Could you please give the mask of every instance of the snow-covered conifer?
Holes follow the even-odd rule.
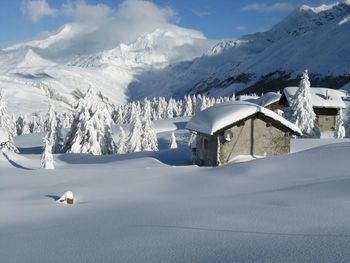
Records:
[[[68,133],[64,149],[69,152],[76,153],[88,153],[96,155],[107,154],[112,154],[115,150],[114,142],[112,138],[111,125],[112,121],[111,116],[105,104],[99,101],[94,89],[90,88],[84,98],[80,100],[76,106],[77,112],[76,116],[74,118],[71,130]]]
[[[24,115],[23,120],[23,125],[22,134],[25,135],[23,134],[27,134],[31,133],[30,128],[30,120],[28,116],[26,115]]]
[[[58,153],[62,150],[64,143],[64,141],[62,133],[62,126],[61,121],[58,117],[53,104],[51,103],[50,102],[48,114],[47,115],[46,128],[48,132],[47,136],[49,141],[52,145],[52,150],[54,153]]]
[[[176,103],[174,99],[172,98],[170,98],[167,104],[166,115],[164,116],[168,119],[174,118],[174,114],[176,111]]]
[[[124,129],[121,127],[120,126],[120,130],[117,143],[117,148],[116,153],[119,154],[124,154],[128,152],[127,143],[128,137],[125,133]]]
[[[158,145],[157,138],[153,123],[151,119],[151,105],[149,101],[147,100],[144,105],[144,109],[142,121],[141,140],[141,150],[144,151],[157,151],[158,149]]]
[[[334,137],[338,139],[341,139],[345,137],[345,131],[344,124],[342,108],[341,110],[340,108],[336,117],[336,124],[334,132]]]
[[[133,118],[131,121],[130,127],[130,131],[128,147],[128,152],[138,152],[142,151],[142,141],[141,143],[142,137],[142,132],[143,134],[142,127],[142,123],[139,114],[133,114]]]
[[[52,152],[52,141],[51,143],[48,137],[48,136],[45,136],[43,140],[44,142],[44,150],[41,157],[41,167],[44,169],[54,169],[54,162]]]
[[[4,97],[2,88],[1,90],[0,88],[0,128],[4,128],[8,133],[11,138],[12,141],[12,137],[17,135],[16,127],[15,124],[12,119],[7,110],[7,104]]]
[[[183,107],[183,111],[182,109],[183,114],[181,114],[185,117],[190,116],[192,116],[193,113],[192,108],[193,108],[192,104],[192,100],[190,96],[185,96],[184,98]]]
[[[300,128],[302,132],[304,137],[320,137],[320,132],[317,121],[316,115],[314,112],[312,103],[311,98],[310,84],[307,70],[305,70],[302,76],[300,83],[293,100],[290,105],[291,115],[290,120],[294,123]]]
[[[176,138],[174,132],[172,132],[171,135],[170,142],[170,146],[169,144],[170,149],[173,149],[178,147],[176,140]]]
[[[23,131],[24,123],[24,118],[21,114],[17,119],[16,121],[16,125],[17,135],[22,135]]]
[[[13,123],[12,119],[8,114],[6,102],[3,96],[3,92],[1,88],[0,90],[0,125],[2,145],[1,148],[6,148],[13,151],[17,152],[18,151],[16,147],[14,146],[13,141],[13,136],[16,136],[17,134],[15,123]]]

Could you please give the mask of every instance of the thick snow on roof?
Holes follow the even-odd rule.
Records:
[[[299,128],[281,116],[268,109],[252,103],[240,101],[229,101],[231,102],[222,103],[206,109],[193,116],[186,126],[187,129],[195,131],[202,133],[211,135],[225,127],[244,119],[259,112],[268,117],[273,119],[295,132],[301,134],[301,132]]]
[[[255,99],[249,99],[245,101],[247,101],[258,105],[261,106],[265,107],[276,102],[280,100],[281,94],[280,94],[273,92],[269,92],[267,93],[266,93],[260,97]]]
[[[347,92],[344,90],[337,90],[325,88],[316,87],[312,87],[311,90],[312,101],[313,107],[320,108],[346,108],[346,106],[343,100],[341,99],[347,97]],[[283,91],[289,104],[290,104],[293,99],[298,88],[299,87],[286,87]]]

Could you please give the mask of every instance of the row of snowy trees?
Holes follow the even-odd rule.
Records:
[[[139,112],[149,111],[150,116],[151,120],[167,119],[171,118],[180,117],[192,116],[198,112],[203,110],[216,104],[232,100],[235,100],[235,96],[229,97],[208,97],[204,95],[190,95],[183,98],[183,99],[178,100],[171,98],[167,100],[163,97],[155,98],[151,99],[145,98],[142,102],[138,101],[129,103],[122,105],[116,106],[112,114],[113,121],[117,124],[132,123],[132,111],[135,106]],[[147,107],[149,109],[144,109]]]
[[[108,104],[107,108],[111,113],[112,120],[116,124],[124,124],[132,122],[132,108],[136,105],[138,112],[144,112],[146,107],[151,108],[146,110],[150,111],[151,120],[164,119],[187,116],[191,116],[204,109],[213,105],[234,99],[234,96],[230,97],[221,97],[213,98],[202,95],[193,95],[191,96],[186,96],[182,99],[176,100],[171,98],[167,101],[164,97],[154,98],[150,100],[147,98],[142,101],[138,101],[112,107]],[[21,114],[16,118],[13,114],[9,121],[15,125],[15,135],[20,135],[48,131],[49,116],[47,115],[40,116],[37,114],[29,115],[25,114]],[[56,116],[60,121],[62,128],[70,128],[74,120],[74,115],[70,112],[66,112],[61,114],[56,113]]]

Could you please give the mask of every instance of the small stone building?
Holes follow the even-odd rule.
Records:
[[[300,137],[301,133],[300,129],[279,115],[268,109],[252,103],[240,101],[232,101],[213,106],[202,111],[191,118],[186,127],[189,130],[197,134],[196,139],[196,148],[194,149],[195,163],[200,166],[215,166],[227,163],[239,156],[245,155],[256,156],[270,156],[290,153],[290,135],[296,135]]]
[[[347,92],[343,90],[337,90],[325,88],[313,87],[311,89],[311,98],[314,111],[317,116],[318,123],[320,128],[321,132],[330,131],[334,131],[336,122],[336,116],[338,113],[339,109],[345,109],[346,105],[342,99],[348,96]],[[299,87],[288,87],[284,89],[279,103],[284,107],[288,107],[293,99],[298,88]]]

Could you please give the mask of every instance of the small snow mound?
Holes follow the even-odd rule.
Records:
[[[73,204],[74,200],[74,196],[72,192],[70,191],[68,191],[64,193],[57,201],[57,202],[67,204]]]

